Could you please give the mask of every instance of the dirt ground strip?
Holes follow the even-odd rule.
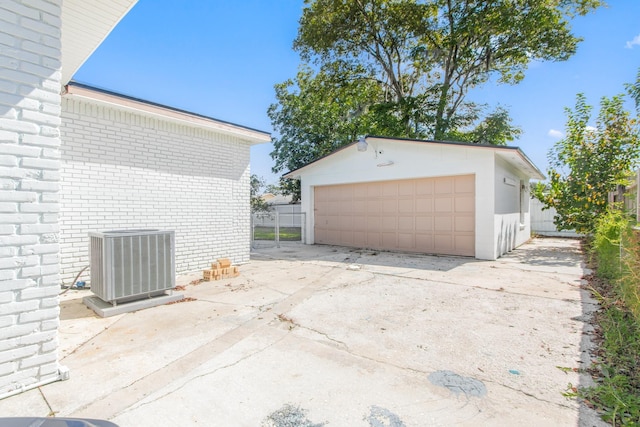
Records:
[[[55,415],[109,419],[123,427],[171,425],[244,426],[419,426],[458,425],[581,426],[604,425],[589,409],[562,395],[569,387],[588,383],[588,377],[580,372],[589,361],[590,316],[598,307],[581,284],[585,270],[577,239],[536,239],[495,262],[465,258],[383,253],[335,247],[291,244],[257,250],[236,278],[193,285],[196,274],[179,277],[188,301],[101,319],[80,304],[87,291],[70,291],[61,297],[61,363],[71,369],[71,378],[0,401],[0,416]]]

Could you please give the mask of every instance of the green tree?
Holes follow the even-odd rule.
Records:
[[[518,138],[522,132],[521,128],[513,125],[507,110],[499,106],[496,110],[486,116],[475,128],[470,131],[450,130],[445,139],[468,142],[483,144],[504,145]]]
[[[382,98],[379,87],[369,80],[352,78],[357,71],[342,67],[338,64],[330,64],[315,72],[310,67],[302,66],[295,78],[275,86],[277,103],[271,105],[268,114],[277,133],[273,140],[274,148],[270,156],[274,159],[273,172],[278,173],[294,170],[354,141],[363,133],[374,133],[393,134],[397,125],[393,115],[387,112],[384,105],[378,104]],[[284,194],[292,194],[294,202],[299,200],[299,183],[288,180],[281,180],[279,186]]]
[[[270,211],[270,207],[261,197],[261,191],[265,184],[264,179],[254,174],[252,174],[250,178],[250,205],[252,213],[262,212],[266,212]]]
[[[568,18],[577,14],[584,14],[601,4],[600,0],[496,0],[492,1],[462,0],[307,0],[294,46],[304,59],[322,65],[334,63],[346,64],[348,68],[361,70],[353,77],[376,82],[404,125],[406,135],[413,133],[436,139],[443,139],[452,132],[470,125],[478,115],[478,106],[465,100],[469,90],[486,82],[495,74],[500,82],[517,83],[524,77],[524,72],[531,61],[556,61],[568,59],[576,50],[579,39],[572,34]]]
[[[550,166],[548,184],[538,183],[533,189],[534,196],[543,202],[546,208],[553,207],[558,211],[553,221],[559,229],[573,229],[581,233],[592,233],[596,222],[607,210],[609,192],[616,190],[617,186],[627,184],[640,154],[640,132],[637,119],[624,109],[625,96],[621,95],[601,99],[600,109],[595,128],[589,126],[592,108],[587,103],[584,95],[579,93],[574,111],[567,109],[566,137],[557,142],[549,154]]]

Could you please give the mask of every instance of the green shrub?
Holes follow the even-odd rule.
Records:
[[[599,277],[611,280],[618,279],[622,276],[621,251],[621,245],[622,237],[629,225],[629,220],[621,210],[609,208],[606,213],[600,216],[596,222],[596,226],[593,237],[592,246],[592,254],[595,255],[595,260],[597,267],[597,273]]]
[[[640,231],[634,229],[630,218],[619,209],[609,209],[606,213],[599,218],[590,244],[592,259],[596,266],[597,275],[600,279],[593,282],[602,307],[596,318],[600,333],[597,369],[596,386],[580,390],[579,395],[603,413],[603,418],[615,425],[640,426]]]
[[[623,234],[622,245],[623,243],[622,257],[622,275],[616,283],[617,292],[634,317],[637,323],[640,325],[640,230],[628,226]]]

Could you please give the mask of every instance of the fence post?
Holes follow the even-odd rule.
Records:
[[[277,209],[275,212],[275,239],[276,245],[279,249],[280,247],[279,230],[280,220],[279,213]]]

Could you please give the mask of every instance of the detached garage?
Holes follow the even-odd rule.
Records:
[[[310,243],[436,254],[471,256],[481,259],[495,259],[530,239],[529,200],[529,179],[545,179],[539,170],[519,148],[476,144],[400,139],[369,136],[284,176],[301,180],[302,210],[307,213],[306,234]]]

